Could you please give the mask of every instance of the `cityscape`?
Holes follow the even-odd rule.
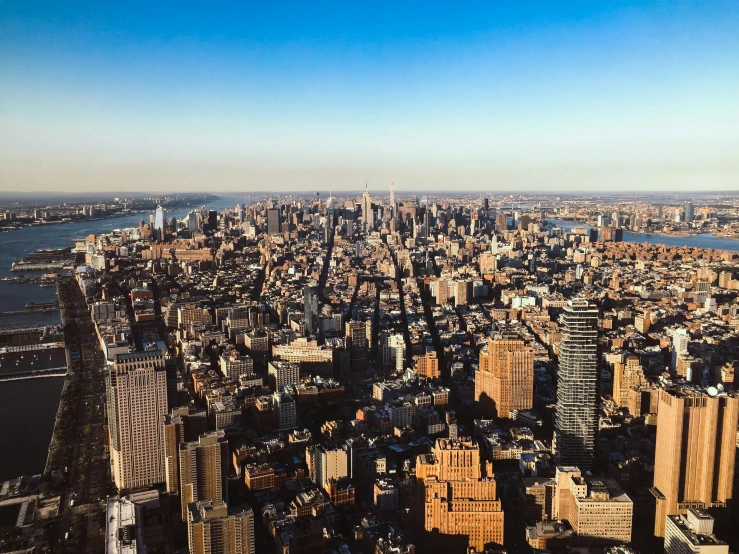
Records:
[[[5,317],[61,317],[61,321],[15,323],[1,327],[0,387],[63,379],[46,464],[34,475],[10,475],[0,490],[5,551],[149,553],[356,552],[608,552],[729,552],[734,543],[737,440],[739,397],[733,385],[739,348],[739,241],[730,237],[739,219],[739,197],[728,194],[709,198],[592,197],[509,194],[415,195],[390,182],[383,191],[364,184],[353,194],[248,194],[250,203],[212,196],[213,206],[191,206],[203,197],[183,195],[169,211],[161,203],[148,214],[126,208],[94,221],[53,222],[54,208],[34,208],[47,219],[9,229],[4,236],[84,225],[108,226],[82,237],[67,233],[68,247],[32,251],[13,262],[0,288],[41,290],[51,282],[58,299]],[[6,209],[5,222],[20,217]]]
[[[739,2],[729,0],[586,2],[251,2],[0,1],[0,554],[739,554],[739,323]]]

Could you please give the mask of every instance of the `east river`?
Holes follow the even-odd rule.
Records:
[[[739,252],[739,240],[729,238],[717,237],[709,233],[703,233],[695,235],[685,236],[672,236],[624,231],[623,236],[624,242],[632,242],[656,244],[660,244],[679,247],[683,246],[703,248],[709,248],[734,252]],[[548,221],[552,224],[563,228],[568,231],[575,227],[583,227],[590,229],[589,225],[568,220],[561,220],[549,219]]]
[[[15,381],[0,382],[0,482],[17,476],[35,474],[43,472],[63,383],[63,376]],[[25,255],[39,249],[58,249],[73,246],[73,240],[92,234],[100,234],[123,228],[137,227],[141,220],[148,220],[148,214],[142,213],[123,217],[114,217],[92,221],[25,227],[15,231],[0,233],[0,277],[37,276],[44,272],[11,273],[12,264]],[[57,300],[55,287],[44,287],[29,283],[9,283],[0,281],[0,312],[23,310],[28,302],[45,303]],[[0,364],[0,372],[11,373],[42,367],[57,367],[63,364],[63,351],[54,351],[41,354],[35,360],[33,354],[4,356]],[[23,324],[60,324],[60,311],[0,316],[0,326]],[[207,207],[220,211],[244,201],[244,197],[221,197]],[[191,208],[174,210],[167,216],[182,219]]]

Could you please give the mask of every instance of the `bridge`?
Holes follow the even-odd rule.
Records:
[[[59,368],[53,368],[41,370],[31,371],[12,373],[0,374],[0,382],[33,379],[40,378],[66,376],[68,372],[67,367],[61,367]]]

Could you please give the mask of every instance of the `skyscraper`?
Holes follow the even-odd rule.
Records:
[[[597,345],[598,337],[598,309],[585,299],[569,300],[561,318],[562,338],[560,343],[557,400],[553,448],[558,464],[578,467],[583,471],[592,469],[594,455],[595,437],[598,424],[599,381]]]
[[[390,181],[390,206],[392,211],[392,215],[395,215],[395,192],[394,181]]]
[[[659,392],[658,417],[655,458],[655,471],[653,493],[656,498],[655,536],[664,537],[667,516],[686,513],[689,507],[708,510],[716,519],[719,529],[725,526],[732,499],[737,426],[739,415],[739,397],[723,393],[711,388],[707,392],[700,388],[692,386],[675,386]]]
[[[254,518],[252,510],[247,506],[235,509],[230,511],[225,503],[216,503],[209,501],[192,502],[188,507],[188,538],[190,554],[255,554]]]
[[[479,447],[473,439],[438,439],[431,453],[418,456],[416,465],[418,525],[426,532],[438,531],[441,540],[446,536],[466,536],[470,546],[482,553],[491,544],[503,545],[504,517],[500,502],[497,498],[496,483],[492,475],[492,464],[488,462],[483,476]],[[440,552],[443,545],[434,544]]]
[[[154,229],[156,232],[158,240],[163,240],[164,238],[165,229],[167,224],[167,210],[160,205],[158,205],[155,212],[154,221]]]
[[[198,441],[180,443],[179,450],[181,504],[183,521],[187,520],[187,508],[190,503],[198,501],[212,501],[215,505],[224,502],[224,477],[223,464],[228,464],[228,445],[223,429],[206,433],[199,437]]]
[[[303,301],[304,299],[304,318],[306,333],[309,336],[316,333],[316,326],[318,314],[318,299],[316,287],[308,285],[304,287]]]
[[[521,340],[511,340],[498,336],[488,338],[487,347],[480,352],[479,368],[475,373],[475,400],[485,416],[496,415],[502,418],[509,418],[511,410],[527,410],[533,408],[534,354],[533,349]]]
[[[363,222],[363,227],[365,232],[369,232],[372,230],[374,223],[374,214],[372,208],[372,202],[371,198],[367,189],[367,184],[365,184],[365,189],[361,199],[361,206]]]
[[[164,459],[163,422],[167,412],[167,385],[164,355],[160,350],[120,354],[106,376],[106,385],[111,469],[115,485],[119,490],[139,488],[165,482]]]
[[[268,209],[267,212],[267,233],[270,235],[275,235],[280,233],[280,217],[279,210],[275,209]]]

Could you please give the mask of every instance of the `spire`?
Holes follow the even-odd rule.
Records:
[[[366,180],[365,185],[365,192],[368,192],[368,187],[367,189],[368,185]]]

